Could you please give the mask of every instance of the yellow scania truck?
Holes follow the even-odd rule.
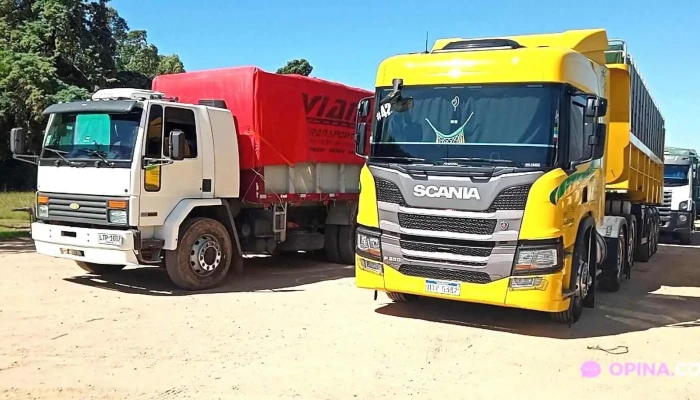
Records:
[[[622,279],[631,277],[634,261],[648,261],[657,249],[663,181],[664,120],[622,41],[610,40],[603,28],[546,34],[470,39],[439,39],[430,51],[393,56],[383,61],[378,68],[375,95],[358,104],[356,131],[356,152],[367,161],[361,172],[356,244],[356,286],[386,293],[394,301],[409,301],[423,296],[549,312],[558,321],[571,324],[578,320],[584,307],[594,308],[596,287],[610,291],[619,290]]]

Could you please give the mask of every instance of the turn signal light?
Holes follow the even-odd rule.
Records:
[[[121,200],[109,200],[108,203],[108,208],[113,209],[126,209],[127,207],[127,201]]]
[[[49,202],[49,197],[44,195],[41,195],[37,196],[37,204],[44,205],[48,204]]]

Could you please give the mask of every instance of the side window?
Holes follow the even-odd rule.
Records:
[[[150,109],[149,117],[146,136],[145,153],[146,158],[158,159],[162,158],[161,150],[163,145],[162,123],[163,119],[163,108],[159,105],[153,105]],[[145,169],[144,174],[144,189],[148,192],[156,192],[160,190],[161,186],[161,166],[150,166]]]
[[[169,133],[174,130],[180,130],[184,132],[186,141],[185,150],[185,158],[196,158],[198,153],[197,144],[197,132],[194,110],[168,106],[165,110],[164,134],[163,147],[163,154],[169,157]]]
[[[583,123],[584,113],[584,108],[585,100],[580,96],[572,96],[570,104],[569,139],[569,160],[574,161],[579,160],[583,158],[584,145],[584,135],[583,131],[584,127]]]

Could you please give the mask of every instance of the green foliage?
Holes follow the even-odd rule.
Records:
[[[310,64],[306,59],[296,59],[287,62],[285,66],[278,69],[277,72],[279,74],[296,74],[305,76],[309,76],[314,68]]]
[[[22,185],[32,174],[24,166],[12,161],[8,149],[8,131],[15,126],[28,128],[30,148],[38,149],[39,137],[46,120],[40,113],[51,103],[87,98],[95,89],[113,87],[127,87],[150,88],[152,79],[155,75],[184,72],[184,66],[177,55],[161,55],[155,45],[148,43],[146,31],[140,30],[130,31],[126,22],[109,4],[109,0],[0,0],[0,178],[0,185],[28,189],[32,186]]]

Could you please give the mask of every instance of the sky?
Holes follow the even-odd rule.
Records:
[[[430,47],[438,37],[477,37],[557,32],[573,29],[606,28],[609,38],[627,40],[628,49],[666,121],[666,145],[700,149],[700,30],[700,0],[589,0],[567,1],[539,0],[527,1],[505,0],[460,1],[456,0],[385,0],[363,1],[341,0],[303,0],[291,1],[269,0],[112,0],[112,4],[132,29],[147,30],[149,41],[157,46],[162,54],[178,53],[187,71],[247,65],[254,65],[273,72],[291,59],[306,58],[313,67],[312,76],[372,90],[377,67],[383,59],[397,54],[424,50],[427,31]]]

